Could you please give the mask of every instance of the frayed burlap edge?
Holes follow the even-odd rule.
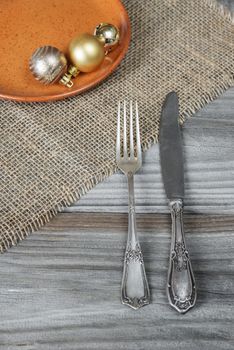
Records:
[[[112,168],[107,168],[97,176],[87,181],[82,187],[71,193],[65,195],[65,199],[56,205],[56,206],[36,220],[28,224],[27,228],[20,229],[14,233],[13,238],[7,235],[8,239],[3,238],[2,242],[0,244],[0,252],[3,253],[13,246],[17,245],[21,241],[29,235],[39,229],[46,224],[54,217],[65,208],[77,201],[99,183],[103,181],[117,171],[117,166],[113,166]],[[214,100],[230,87],[234,84],[234,76],[222,82],[222,86],[215,87],[211,93],[204,95],[202,99],[193,105],[193,107],[184,112],[180,117],[181,124],[183,124],[187,118],[191,117],[194,113],[203,107],[208,103]],[[226,20],[234,24],[234,14],[225,6],[219,3],[215,0],[204,0],[206,4],[214,10]],[[158,142],[158,136],[154,134],[141,144],[144,152],[150,148],[154,144]]]

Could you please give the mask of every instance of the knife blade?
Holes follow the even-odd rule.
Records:
[[[179,104],[178,97],[177,93],[173,91],[167,95],[163,105],[162,110],[160,129],[160,156],[162,172],[162,176],[167,197],[169,200],[176,199],[184,199],[184,166],[182,144],[181,136],[181,132],[178,120],[179,118]]]

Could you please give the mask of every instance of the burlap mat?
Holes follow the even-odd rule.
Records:
[[[117,100],[130,99],[138,100],[140,107],[140,122],[143,146],[145,149],[157,141],[161,104],[166,94],[173,89],[179,92],[182,121],[233,83],[234,65],[234,29],[231,16],[211,0],[150,0],[144,1],[124,0],[132,23],[132,43],[129,51],[120,68],[107,80],[98,87],[82,95],[59,102],[26,104],[7,101],[0,101],[0,250],[5,250],[45,223],[64,206],[72,203],[96,184],[116,170],[115,158],[116,110]]]

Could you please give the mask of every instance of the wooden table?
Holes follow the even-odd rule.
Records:
[[[145,264],[151,290],[152,304],[137,311],[120,304],[120,288],[124,250],[127,232],[127,190],[125,177],[118,173],[99,185],[73,206],[66,209],[41,230],[33,234],[7,253],[1,256],[0,271],[0,350],[90,350],[94,349],[105,350],[199,350],[203,348],[210,350],[234,350],[234,140],[234,87],[214,102],[207,106],[186,122],[183,132],[186,171],[185,230],[198,288],[198,298],[196,307],[185,315],[180,315],[169,306],[165,293],[170,241],[170,219],[162,183],[157,144],[144,154],[144,165],[136,177],[136,199],[138,219],[138,230],[145,258]],[[228,1],[232,7],[234,2]]]

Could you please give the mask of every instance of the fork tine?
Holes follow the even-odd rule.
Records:
[[[130,103],[130,159],[134,159],[134,149],[133,132],[133,104],[131,100]]]
[[[121,104],[119,101],[118,106],[118,111],[117,128],[117,132],[116,149],[116,159],[119,160],[120,158],[120,120],[121,108]]]
[[[142,158],[141,151],[141,145],[140,136],[139,123],[139,119],[138,106],[137,101],[135,106],[136,110],[136,134],[137,150],[137,156],[138,160],[142,161],[141,160]]]
[[[124,101],[124,131],[123,135],[124,133],[123,138],[123,154],[124,158],[127,158],[128,157],[127,146],[127,130],[126,115],[126,101]]]

